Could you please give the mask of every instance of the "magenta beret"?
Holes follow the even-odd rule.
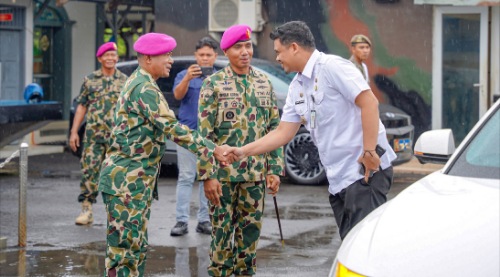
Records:
[[[135,51],[141,54],[146,55],[153,55],[151,56],[161,55],[172,51],[176,46],[176,41],[174,38],[162,33],[148,33],[139,37],[135,43],[133,47]]]
[[[112,42],[109,42],[102,44],[98,49],[96,53],[96,57],[100,57],[105,53],[109,51],[117,51],[117,47],[116,43]]]
[[[224,51],[240,41],[246,41],[250,40],[252,31],[250,27],[247,25],[234,25],[226,29],[226,30],[222,36],[220,44],[222,50],[224,50]]]

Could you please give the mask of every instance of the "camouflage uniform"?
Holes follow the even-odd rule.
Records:
[[[82,202],[86,199],[92,203],[96,203],[97,189],[97,185],[99,177],[99,171],[107,149],[111,132],[113,125],[113,120],[114,109],[119,95],[127,78],[125,74],[116,69],[114,75],[109,77],[103,76],[102,70],[100,69],[85,77],[80,93],[76,101],[87,108],[86,117],[86,127],[84,137],[82,142],[83,148],[81,159],[82,178],[80,185],[81,193],[78,198],[78,202]]]
[[[210,179],[218,179],[222,185],[221,208],[210,204],[210,212],[213,230],[210,251],[211,262],[208,268],[210,276],[249,275],[254,275],[256,270],[256,249],[260,234],[264,203],[265,189],[265,178],[266,174],[284,175],[283,149],[279,148],[267,154],[253,156],[219,169],[211,175],[205,168],[207,164],[203,160],[198,160],[199,179],[203,180]],[[205,80],[200,93],[198,127],[201,135],[205,136],[219,145],[225,144],[240,147],[258,139],[277,127],[279,123],[279,112],[276,98],[270,82],[264,74],[250,67],[250,73],[245,76],[237,74],[228,66]]]
[[[370,83],[370,80],[367,67],[365,63],[364,62],[358,63],[355,56],[353,55],[348,59],[359,69],[362,74],[364,78],[367,82],[368,83]]]
[[[103,197],[108,215],[107,238],[107,255],[105,261],[106,273],[112,269],[116,270],[117,276],[143,276],[148,243],[147,230],[151,204],[153,198],[158,199],[156,182],[160,166],[160,162],[165,150],[165,142],[169,139],[195,153],[207,163],[207,174],[215,173],[213,151],[216,146],[177,121],[173,112],[169,108],[163,95],[152,76],[139,67],[127,81],[118,101],[114,121],[116,125],[112,132],[111,143],[101,170],[99,185],[99,191],[103,192]]]

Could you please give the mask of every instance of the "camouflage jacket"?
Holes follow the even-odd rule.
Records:
[[[229,65],[204,80],[200,93],[199,108],[198,129],[201,135],[213,141],[218,145],[226,144],[239,147],[259,139],[278,126],[280,121],[276,97],[271,84],[266,75],[250,67],[250,73],[245,76],[237,75]],[[215,179],[228,182],[257,181],[265,180],[266,174],[284,175],[283,149],[279,148],[263,155],[253,156],[219,169],[216,174],[210,175],[209,171],[204,169],[208,166],[203,160],[198,160],[198,175],[200,180]]]
[[[207,163],[208,174],[215,172],[213,152],[215,145],[187,127],[178,122],[153,77],[143,69],[139,68],[132,73],[119,97],[114,118],[115,126],[112,131],[111,142],[101,169],[99,184],[99,190],[108,194],[122,196],[132,200],[150,200],[151,196],[158,198],[153,193],[159,171],[160,161],[164,153],[167,139],[171,140],[194,153]]]
[[[114,75],[109,77],[103,76],[101,68],[84,78],[80,93],[76,101],[87,108],[86,119],[86,131],[85,140],[93,140],[99,143],[103,143],[108,141],[113,127],[113,119],[114,109],[119,95],[127,78],[127,76],[116,68]]]

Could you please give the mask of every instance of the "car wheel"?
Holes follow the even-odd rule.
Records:
[[[326,181],[326,174],[323,165],[321,164],[317,148],[314,144],[309,133],[305,128],[301,127],[300,129],[291,141],[284,147],[285,168],[287,176],[292,182],[302,185],[323,185]]]

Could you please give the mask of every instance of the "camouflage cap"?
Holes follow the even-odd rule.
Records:
[[[354,35],[351,40],[351,45],[353,46],[358,43],[366,43],[370,46],[372,46],[370,39],[366,36],[361,34],[356,34],[358,35]]]

